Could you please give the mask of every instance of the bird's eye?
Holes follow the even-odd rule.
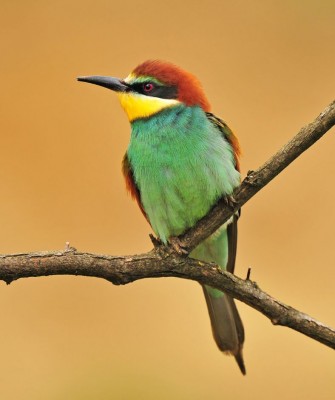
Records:
[[[145,93],[150,93],[154,88],[154,84],[149,82],[143,84],[143,89]]]

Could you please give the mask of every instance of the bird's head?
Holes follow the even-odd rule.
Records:
[[[136,67],[125,79],[103,76],[95,76],[79,77],[78,80],[102,86],[110,89],[116,92],[125,111],[130,122],[142,118],[147,118],[165,109],[182,104],[189,106],[200,106],[204,111],[208,112],[210,108],[209,103],[199,82],[195,76],[171,63],[155,60],[149,60]]]

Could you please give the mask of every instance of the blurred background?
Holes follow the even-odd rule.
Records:
[[[335,2],[330,0],[282,1],[129,1],[84,0],[34,1],[1,0],[0,8],[1,94],[0,139],[0,253],[11,253],[63,249],[67,240],[80,251],[119,255],[144,252],[150,249],[150,228],[125,191],[119,167],[129,139],[129,124],[112,91],[76,82],[76,76],[97,74],[124,77],[139,63],[149,58],[169,60],[193,72],[202,82],[215,113],[224,118],[239,136],[243,150],[243,175],[262,164],[303,126],[315,118],[334,97],[335,30],[334,25]],[[8,286],[0,282],[0,398],[4,400],[75,399],[267,399],[335,399],[335,358],[332,350],[287,328],[275,327],[263,316],[243,304],[238,303],[246,330],[245,358],[248,376],[242,377],[233,359],[223,356],[215,346],[201,289],[196,283],[175,279],[144,280],[120,288],[99,279],[69,276],[23,279]],[[252,266],[252,279],[272,295],[330,325],[335,325],[334,270],[334,129],[312,147],[242,209],[236,274],[245,278],[248,267]]]

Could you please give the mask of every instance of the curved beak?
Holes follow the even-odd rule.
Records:
[[[77,80],[81,82],[85,82],[101,86],[112,90],[118,92],[126,92],[130,90],[130,89],[121,79],[112,77],[104,76],[85,76],[81,77],[78,77]]]

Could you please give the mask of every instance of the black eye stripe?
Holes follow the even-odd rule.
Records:
[[[131,90],[141,94],[143,94],[147,96],[156,97],[167,99],[176,99],[178,96],[178,91],[176,86],[168,86],[158,85],[157,83],[148,81],[146,82],[130,84],[129,86]],[[150,83],[153,85],[153,89],[149,92],[145,92],[144,89],[144,85]]]

